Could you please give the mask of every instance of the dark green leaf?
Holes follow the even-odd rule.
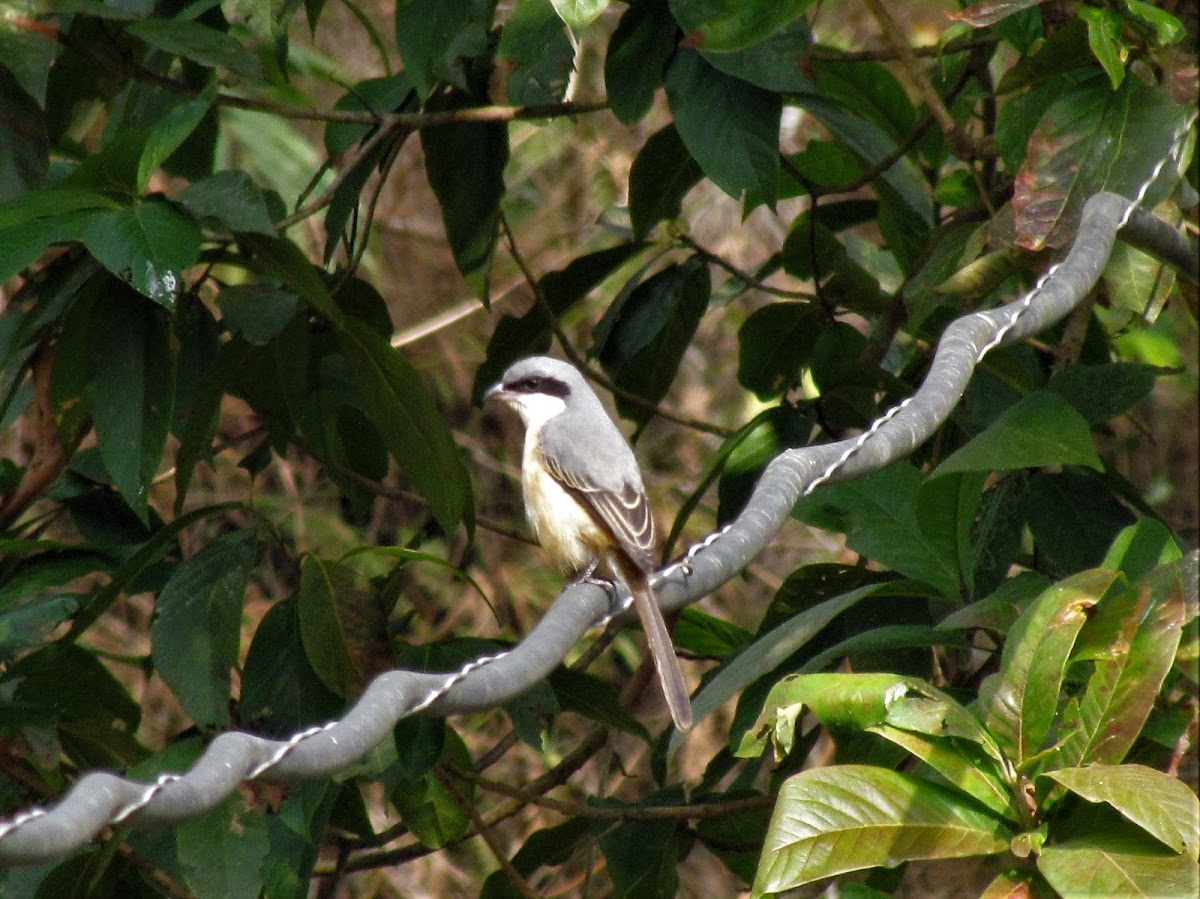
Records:
[[[130,508],[145,522],[149,487],[157,472],[174,413],[174,362],[166,313],[114,282],[112,292],[93,308],[91,371],[86,390],[94,421],[100,453],[113,482]]]
[[[441,206],[443,220],[457,266],[475,295],[486,301],[488,295],[488,278],[499,229],[500,203],[505,191],[503,176],[509,153],[507,128],[504,124],[490,123],[448,125],[421,131],[421,141],[425,156],[426,174]]]
[[[604,833],[598,841],[613,883],[613,895],[617,897],[675,896],[680,886],[677,869],[679,846],[674,836],[677,825],[676,821],[666,818],[624,823]],[[682,788],[677,787],[645,797],[641,805],[683,804],[684,800]],[[621,803],[610,800],[601,804],[612,807],[620,807]]]
[[[230,286],[222,290],[216,300],[222,315],[222,321],[229,330],[240,334],[248,343],[260,346],[265,345],[284,330],[296,313],[298,298],[293,291],[259,282]]]
[[[252,81],[262,80],[263,73],[257,57],[232,36],[227,33],[191,20],[158,18],[147,18],[126,26],[126,31],[158,49],[197,63],[204,67],[227,69]]]
[[[486,53],[495,0],[398,0],[395,10],[396,42],[407,72],[413,80],[421,97],[430,96],[437,81],[446,81],[462,89],[468,89],[464,61]]]
[[[750,315],[738,331],[739,351],[738,382],[763,400],[779,395],[795,385],[820,332],[819,318],[810,303],[778,302],[760,308]]]
[[[787,780],[781,788],[754,883],[755,894],[775,893],[830,876],[876,866],[893,866],[909,860],[960,857],[1005,852],[1012,834],[993,817],[978,810],[978,806],[953,791],[902,773],[863,765],[842,765],[805,771]]]
[[[176,833],[180,864],[186,884],[199,899],[222,899],[226,897],[253,897],[259,895],[262,885],[261,868],[269,850],[268,819],[262,808],[247,805],[240,796],[235,795],[214,809],[178,825]]]
[[[199,255],[201,234],[195,220],[171,204],[160,199],[151,199],[128,208],[92,214],[84,226],[83,239],[90,252],[113,274],[129,280],[137,291],[168,309],[173,310],[177,293],[183,289],[183,270],[195,263]]]
[[[267,818],[269,851],[262,863],[263,896],[267,899],[298,899],[308,892],[312,869],[318,858],[324,833],[335,803],[342,792],[337,785],[325,779],[293,786],[276,813]],[[350,784],[344,789],[354,789]]]
[[[800,16],[762,40],[735,51],[712,52],[704,50],[705,58],[717,68],[726,73],[772,92],[787,94],[816,91],[816,87],[810,76],[806,65],[812,42],[811,32],[807,18]]]
[[[629,208],[635,239],[643,241],[658,222],[673,220],[680,215],[683,197],[701,180],[702,172],[683,144],[674,126],[668,125],[650,137],[634,159],[629,176]]]
[[[1020,517],[1025,520],[1035,541],[1044,567],[1048,572],[1061,576],[1099,564],[1119,531],[1133,523],[1134,516],[1097,477],[1069,470],[1054,474],[1038,472],[1031,477],[1019,503]]]
[[[445,532],[450,535],[458,522],[465,521],[470,528],[473,517],[471,480],[461,455],[445,422],[416,372],[400,353],[373,332],[351,319],[342,333],[340,343],[353,368],[366,414],[379,431],[392,455],[430,503],[434,515]]]
[[[485,390],[497,381],[510,364],[520,358],[545,351],[550,345],[550,325],[540,303],[521,317],[506,315],[501,317],[488,344],[487,358],[477,371],[472,390],[472,402],[479,403]],[[593,288],[644,247],[637,243],[624,243],[578,257],[561,270],[548,273],[539,280],[538,285],[553,315],[560,315],[579,301]]]
[[[359,82],[335,103],[334,109],[346,111],[366,111],[380,116],[396,111],[414,111],[415,101],[413,81],[406,71],[389,76],[367,79]],[[325,129],[325,149],[330,156],[336,156],[349,149],[373,131],[376,126],[342,122],[329,122]]]
[[[618,386],[656,406],[667,394],[683,356],[708,306],[711,288],[707,266],[696,257],[681,265],[672,265],[640,284],[621,302],[615,303],[597,327],[595,354],[608,374]],[[617,396],[617,408],[621,414],[640,423],[648,421],[652,414],[647,407]]]
[[[643,2],[629,4],[609,42],[605,63],[605,85],[610,107],[620,121],[630,125],[642,118],[651,108],[656,91],[661,84],[666,63],[675,49],[677,26],[662,0],[647,0]]]
[[[336,716],[342,708],[342,701],[323,686],[308,660],[302,641],[296,599],[288,598],[273,605],[260,624],[250,645],[243,670],[240,709],[242,721],[255,730],[271,736],[290,735],[310,725],[326,722]]]
[[[559,668],[552,673],[548,680],[562,709],[575,712],[591,720],[622,731],[633,734],[650,743],[650,736],[646,728],[623,708],[617,691],[611,684],[595,676],[565,668]]]
[[[8,68],[0,65],[0,167],[0,202],[19,197],[23,194],[43,187],[46,182],[49,159],[49,143],[43,111],[36,100],[27,92]],[[4,24],[0,24],[0,38],[7,32]],[[0,39],[0,50],[4,48],[4,41]]]
[[[681,610],[673,630],[673,639],[678,648],[699,657],[720,658],[733,655],[749,644],[754,637],[750,632],[734,624],[693,607]]]
[[[210,81],[204,90],[194,97],[183,101],[174,106],[150,128],[138,164],[136,188],[140,192],[144,191],[151,177],[170,156],[175,152],[200,124],[207,114],[216,96],[216,81]]]
[[[39,107],[44,108],[46,104],[47,84],[50,68],[55,58],[57,47],[35,28],[29,27],[29,22],[17,13],[0,21],[0,58],[16,83]]]
[[[373,593],[363,587],[353,569],[344,564],[327,561],[308,555],[301,565],[301,582],[297,597],[301,636],[309,660],[322,683],[334,693],[347,698],[354,698],[362,691],[368,674],[387,666],[381,661],[387,657],[386,621]]]
[[[876,315],[888,308],[890,301],[883,293],[876,278],[851,257],[843,244],[823,222],[817,221],[814,234],[811,214],[807,211],[795,220],[781,251],[784,268],[789,274],[802,279],[811,279],[819,283],[822,301],[830,306],[843,306],[863,313]]]
[[[779,166],[778,136],[781,107],[779,96],[718,71],[695,50],[680,48],[666,70],[664,82],[677,130],[689,152],[710,179],[732,197],[739,198],[746,190],[753,190],[773,206]]]
[[[713,2],[696,2],[692,0],[670,0],[670,8],[683,30],[688,45],[715,52],[738,50],[762,42],[800,16],[814,0],[717,0]]]
[[[823,60],[812,63],[816,79],[823,95],[884,129],[895,142],[905,141],[917,126],[916,111],[900,83],[885,66],[876,62],[847,62]]]
[[[236,532],[219,537],[194,556],[178,565],[156,600],[156,617],[151,629],[154,666],[197,725],[203,729],[229,726],[231,671],[237,663],[244,596],[257,557],[253,532]]]
[[[961,471],[1009,470],[1054,465],[1084,465],[1099,469],[1102,465],[1092,440],[1088,424],[1073,407],[1057,393],[1038,391],[1027,396],[1004,412],[984,431],[941,463],[934,473],[934,477]]]
[[[517,105],[534,105],[560,102],[565,96],[574,65],[575,49],[550,0],[518,0],[503,28],[496,54],[496,64],[506,75],[505,84],[508,102]]]
[[[255,232],[272,236],[276,234],[265,198],[257,185],[243,171],[223,171],[194,182],[172,197],[205,225],[214,226],[227,233],[242,232]]]
[[[960,596],[958,534],[935,529],[927,533],[918,516],[918,496],[925,479],[908,463],[902,461],[862,479],[822,487],[798,504],[793,514],[802,520],[826,529],[844,531],[848,547],[909,577],[926,582],[948,596]]]

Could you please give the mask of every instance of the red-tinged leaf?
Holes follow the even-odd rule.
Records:
[[[1145,724],[1161,686],[1173,662],[1180,638],[1185,606],[1179,565],[1169,565],[1153,570],[1137,588],[1106,596],[1081,639],[1078,655],[1094,660],[1095,669],[1080,697],[1067,705],[1063,714],[1063,731],[1066,735],[1055,761],[1055,767],[1072,766],[1088,762],[1116,764],[1122,761]]]
[[[1019,766],[1041,752],[1053,724],[1066,665],[1077,636],[1087,618],[1087,610],[1096,604],[1116,577],[1114,572],[1097,569],[1080,573],[1057,584],[1043,593],[1015,623],[1009,633],[1003,652],[1000,672],[987,680],[981,688],[978,706],[984,725]]]
[[[1034,899],[1035,895],[1031,882],[1032,876],[1028,872],[1012,871],[1006,871],[996,877],[980,895],[980,899]]]
[[[1101,191],[1112,191],[1130,198],[1136,197],[1144,184],[1154,176],[1154,184],[1144,199],[1151,208],[1179,181],[1178,167],[1168,164],[1155,174],[1160,161],[1172,153],[1180,137],[1179,132],[1191,115],[1191,107],[1173,102],[1167,88],[1146,86],[1137,78],[1125,79],[1119,90],[1112,90],[1107,78],[1094,78],[1073,87],[1047,110],[1031,136],[1025,161],[1017,176],[1013,204],[1016,216],[1017,244],[1030,251],[1063,246],[1073,239],[1084,200]]]
[[[990,0],[990,2],[982,2],[969,7],[961,12],[948,14],[950,18],[959,20],[977,28],[987,27],[1025,9],[1047,2],[1047,0]]]

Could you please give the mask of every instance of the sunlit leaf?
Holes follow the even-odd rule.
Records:
[[[843,765],[805,771],[788,779],[781,787],[754,883],[754,895],[775,893],[838,874],[878,866],[892,867],[908,860],[963,857],[998,853],[1007,850],[1011,835],[1002,823],[950,790],[899,772],[862,765]]]

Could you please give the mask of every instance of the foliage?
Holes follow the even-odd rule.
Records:
[[[806,1],[398,0],[392,18],[358,3],[15,0],[0,11],[0,382],[0,788],[6,816],[61,796],[84,771],[105,767],[145,780],[190,766],[216,732],[237,728],[281,737],[341,715],[372,677],[391,666],[445,671],[494,650],[503,640],[447,637],[427,598],[538,583],[486,550],[476,498],[513,492],[467,463],[466,384],[446,384],[469,368],[475,400],[512,359],[585,340],[619,411],[648,442],[664,417],[709,439],[691,490],[669,448],[650,461],[674,487],[670,547],[735,518],[767,462],[781,451],[857,433],[913,392],[948,321],[1026,290],[1074,238],[1083,201],[1102,190],[1125,194],[1177,223],[1195,182],[1195,34],[1152,4],[985,2],[956,13],[932,54],[899,53],[889,12],[872,3],[888,52],[846,53],[837,11]],[[677,646],[703,670],[693,735],[656,734],[620,685],[628,646],[604,669],[561,668],[497,720],[409,718],[358,768],[276,793],[256,786],[169,830],[120,830],[61,862],[0,873],[4,895],[305,896],[316,871],[330,892],[342,876],[450,851],[483,829],[500,861],[464,861],[484,896],[542,892],[592,873],[596,849],[613,895],[669,895],[693,877],[767,894],[869,868],[863,893],[895,889],[898,864],[1000,854],[1006,865],[988,894],[1195,893],[1200,809],[1176,770],[1196,726],[1197,630],[1195,532],[1161,503],[1183,472],[1141,483],[1124,463],[1150,443],[1128,423],[1174,388],[1194,402],[1195,320],[1173,271],[1142,251],[1119,246],[1084,311],[1038,341],[993,351],[934,441],[868,478],[824,486],[795,507],[796,520],[838,535],[838,550],[771,558],[781,585],[760,616],[750,582],[733,586],[723,616],[687,609],[676,623]],[[425,355],[394,346],[393,313],[374,279],[380,195],[420,164],[463,290],[490,307],[504,266],[521,270],[536,301],[523,313],[506,307],[486,334]],[[587,144],[596,115],[628,142],[627,208],[601,199],[603,225],[571,236],[569,256],[537,273],[519,253],[554,220],[526,173],[551,141]],[[702,242],[701,213],[726,204],[748,229],[765,217],[781,227],[741,265]],[[544,798],[620,735],[619,752],[648,755],[656,782],[575,777],[575,803]],[[350,21],[383,69],[359,80],[311,43]],[[327,530],[304,541],[282,496],[306,465],[301,504],[328,507]],[[705,422],[678,413],[680,369],[711,372]],[[402,504],[385,551],[364,526],[376,496]],[[488,825],[499,797],[531,813],[505,836]],[[254,487],[213,492],[232,454]],[[546,181],[597,178],[572,151]],[[572,102],[601,78],[604,103]],[[316,123],[309,144],[287,120]]]

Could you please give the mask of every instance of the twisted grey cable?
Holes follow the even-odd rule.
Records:
[[[398,719],[424,711],[445,715],[492,708],[528,690],[547,676],[591,627],[628,608],[628,596],[618,596],[615,605],[601,586],[581,580],[568,586],[529,635],[509,651],[476,659],[453,673],[430,673],[396,670],[377,677],[343,719],[305,730],[279,742],[236,731],[218,735],[188,772],[164,774],[148,785],[103,772],[87,774],[54,806],[26,811],[0,824],[0,865],[30,864],[54,859],[80,848],[107,826],[157,827],[195,817],[220,804],[247,778],[293,782],[332,774],[354,763],[388,737]],[[971,314],[952,322],[939,343],[927,378],[918,391],[853,440],[783,452],[768,466],[739,518],[687,551],[683,559],[662,569],[652,582],[663,609],[672,610],[701,599],[740,571],[770,543],[801,495],[819,484],[861,476],[903,457],[931,435],[953,410],[981,356],[994,347],[1014,343],[1059,321],[1081,302],[1099,278],[1117,235],[1163,259],[1194,283],[1200,264],[1200,247],[1121,196],[1102,192],[1086,202],[1077,238],[1065,259],[1019,301],[997,309]]]

